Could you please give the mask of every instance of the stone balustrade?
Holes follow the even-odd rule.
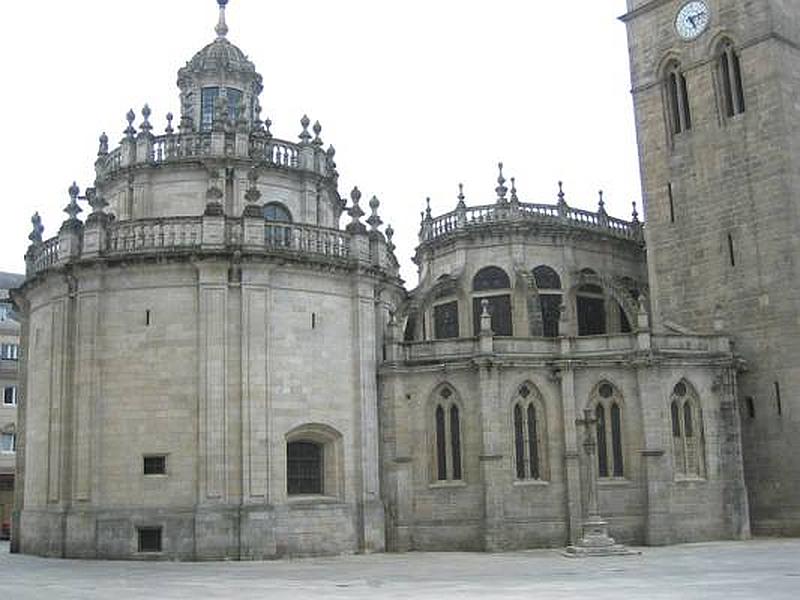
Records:
[[[95,164],[98,180],[103,181],[115,176],[124,169],[131,167],[164,165],[181,161],[214,158],[234,158],[253,161],[269,167],[308,171],[327,177],[335,175],[335,165],[330,158],[329,153],[312,144],[297,144],[277,139],[264,134],[252,133],[207,131],[203,132],[173,133],[157,136],[146,134],[124,139],[119,147],[109,152],[101,152]]]
[[[593,212],[569,207],[565,205],[552,205],[509,202],[504,204],[496,204],[459,208],[447,214],[434,218],[427,217],[423,219],[420,239],[422,243],[434,241],[460,231],[495,223],[534,222],[545,224],[559,224],[582,229],[599,231],[607,235],[639,242],[643,241],[643,224],[637,221],[630,222],[609,216],[603,212]]]
[[[557,338],[495,337],[492,341],[491,349],[494,356],[511,360],[522,358],[548,360],[566,359],[571,360],[587,360],[620,355],[632,356],[644,352],[649,356],[689,358],[695,356],[706,359],[716,357],[724,361],[733,357],[729,337],[721,335],[707,335],[679,336],[664,334],[651,334],[648,330],[639,333]],[[451,361],[469,360],[481,354],[479,337],[411,342],[398,342],[400,348],[395,357],[405,361],[435,364]]]
[[[196,254],[201,255],[205,252],[240,252],[244,254],[278,254],[301,260],[327,260],[340,264],[344,262],[375,267],[396,276],[398,271],[397,261],[382,234],[362,232],[350,232],[304,224],[266,222],[260,218],[213,216],[183,217],[114,221],[104,216],[72,229],[63,229],[58,237],[31,245],[26,256],[26,270],[29,277],[69,262],[102,258],[121,258],[143,255]]]

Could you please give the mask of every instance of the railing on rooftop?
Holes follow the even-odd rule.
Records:
[[[109,152],[100,154],[96,163],[97,177],[102,180],[113,176],[124,168],[142,165],[160,165],[183,160],[225,157],[247,159],[278,168],[313,171],[326,176],[335,174],[335,166],[320,147],[310,144],[297,144],[268,136],[244,133],[216,132],[202,132],[172,133],[163,135],[125,139],[119,147]]]
[[[305,224],[256,221],[255,227],[244,218],[213,218],[200,217],[176,217],[106,222],[101,227],[100,239],[96,238],[97,228],[93,230],[96,242],[92,248],[87,244],[88,226],[81,227],[73,241],[62,247],[59,236],[31,246],[26,257],[28,277],[73,260],[101,258],[115,258],[148,254],[171,254],[213,252],[221,251],[288,255],[297,257],[320,258],[335,261],[343,260],[366,261],[392,272],[397,271],[397,262],[383,236],[352,234],[346,231]],[[357,245],[354,240],[363,237]]]
[[[434,218],[423,218],[420,240],[423,244],[462,231],[494,223],[533,222],[545,224],[559,224],[584,229],[599,231],[611,236],[639,242],[643,240],[643,224],[637,220],[629,222],[609,216],[603,212],[595,213],[562,205],[533,204],[508,202],[504,204],[496,204],[459,208],[447,214]]]

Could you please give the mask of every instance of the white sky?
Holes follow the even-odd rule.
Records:
[[[563,179],[569,205],[596,210],[598,189],[604,189],[609,214],[629,219],[633,200],[641,204],[625,28],[616,18],[625,12],[625,0],[371,0],[231,0],[228,7],[229,39],[248,55],[264,78],[263,117],[270,116],[275,137],[296,141],[303,113],[323,124],[322,140],[336,146],[342,196],[357,184],[367,199],[376,193],[382,203],[380,215],[396,229],[397,254],[409,287],[417,283],[411,259],[426,195],[431,197],[434,215],[455,209],[458,182],[464,182],[468,206],[494,202],[498,160],[506,164],[506,177],[516,176],[521,202],[555,202],[558,179]],[[114,148],[122,137],[128,108],[139,112],[146,101],[152,108],[155,133],[163,132],[166,112],[179,113],[177,70],[213,38],[218,11],[215,0],[26,0],[4,3],[4,32],[0,42],[5,84],[0,99],[3,127],[2,156],[4,192],[0,234],[0,270],[23,272],[31,214],[38,209],[44,220],[46,239],[58,233],[72,180],[83,189],[92,184],[98,134],[106,130]]]

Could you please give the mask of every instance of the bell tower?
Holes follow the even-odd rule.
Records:
[[[654,326],[662,332],[709,333],[722,330],[734,339],[736,353],[746,360],[737,395],[742,424],[744,461],[754,533],[800,535],[800,454],[795,451],[800,429],[800,166],[800,105],[795,100],[800,87],[800,3],[775,0],[628,0],[628,13],[621,18],[627,26],[644,201],[647,220],[646,232]]]

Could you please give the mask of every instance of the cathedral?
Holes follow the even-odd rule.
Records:
[[[41,219],[34,214],[24,282],[11,294],[22,321],[12,552],[75,558],[217,560],[425,550],[503,551],[528,548],[645,545],[746,538],[755,533],[800,534],[799,460],[785,449],[796,439],[800,361],[800,267],[797,157],[800,8],[775,0],[628,0],[627,24],[645,212],[626,221],[607,214],[602,198],[595,212],[571,207],[562,191],[552,205],[524,201],[499,164],[496,195],[485,205],[468,206],[462,194],[449,214],[423,212],[415,258],[419,282],[409,291],[400,279],[391,226],[383,228],[378,199],[339,190],[335,150],[323,142],[321,126],[303,117],[298,142],[275,139],[261,113],[262,77],[247,56],[228,39],[227,0],[220,0],[216,37],[177,72],[181,114],[168,116],[164,134],[155,134],[149,107],[128,114],[125,135],[115,147],[101,135],[92,188],[71,187],[59,235],[43,240]]]

